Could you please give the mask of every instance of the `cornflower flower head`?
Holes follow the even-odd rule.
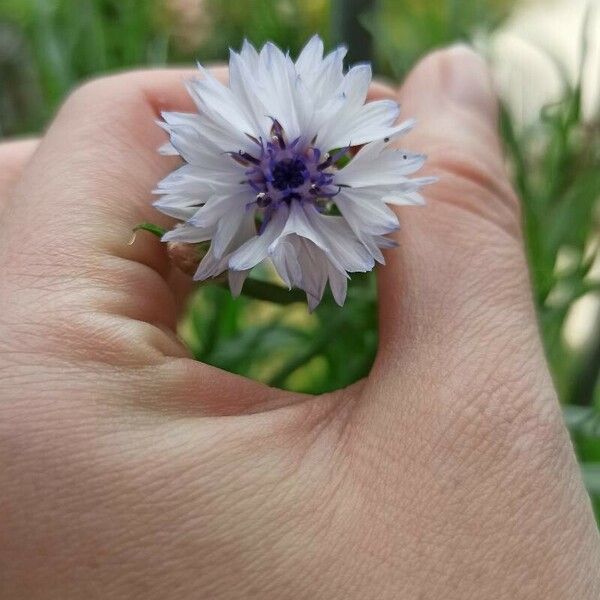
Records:
[[[349,273],[371,271],[376,262],[385,263],[381,250],[397,245],[388,235],[399,227],[398,217],[388,205],[418,205],[424,202],[418,190],[433,178],[410,178],[425,163],[425,156],[398,149],[397,138],[413,128],[413,120],[398,123],[399,105],[390,99],[366,102],[372,75],[370,64],[359,64],[344,72],[344,46],[324,56],[323,41],[316,35],[306,45],[295,62],[270,42],[259,51],[246,41],[239,53],[231,51],[228,87],[199,65],[201,77],[188,82],[188,90],[198,109],[197,113],[163,112],[161,125],[171,138],[161,149],[162,154],[179,155],[185,163],[158,184],[157,210],[183,221],[162,237],[163,241],[190,243],[211,242],[193,277],[203,281],[227,271],[231,293],[238,295],[250,270],[264,261],[270,261],[286,286],[304,289],[311,311],[320,303],[328,281],[335,301],[342,306],[346,298]]]

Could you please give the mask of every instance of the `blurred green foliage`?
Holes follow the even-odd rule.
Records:
[[[270,39],[296,53],[310,35],[318,31],[329,44],[368,39],[360,51],[372,53],[377,72],[399,79],[420,55],[429,49],[494,28],[510,12],[513,0],[378,0],[79,0],[2,0],[0,7],[0,136],[40,131],[69,90],[81,80],[102,73],[137,66],[227,59],[228,47],[238,47],[245,37],[258,44]],[[543,110],[538,121],[523,129],[516,126],[507,110],[503,112],[502,129],[515,185],[523,201],[524,225],[536,304],[547,354],[590,490],[595,494],[596,507],[600,515],[600,428],[598,376],[600,371],[600,322],[589,324],[589,343],[576,351],[565,342],[565,322],[578,298],[600,292],[600,282],[589,276],[598,254],[597,202],[600,195],[600,118],[584,122],[581,112],[581,80],[573,84],[565,75],[563,98]],[[245,297],[235,300],[219,286],[207,286],[194,295],[181,329],[197,359],[282,387],[315,393],[345,386],[368,373],[377,348],[376,312],[377,300],[373,276],[354,277],[345,309],[337,309],[329,296],[312,316],[301,303],[282,305]],[[352,19],[339,18],[352,8]],[[563,73],[562,65],[556,60],[557,72]],[[256,276],[269,278],[265,270]]]

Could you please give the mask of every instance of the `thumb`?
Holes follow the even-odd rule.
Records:
[[[465,339],[481,334],[483,326],[491,330],[510,312],[517,326],[535,327],[526,263],[521,243],[519,206],[506,174],[497,127],[497,102],[489,72],[483,59],[466,46],[461,45],[432,53],[416,66],[399,93],[404,117],[416,117],[417,125],[405,142],[410,149],[428,154],[427,175],[437,175],[439,181],[425,190],[427,205],[421,209],[400,209],[401,229],[398,236],[400,247],[387,255],[388,264],[379,272],[381,337],[378,365],[386,367],[390,358],[396,365],[400,354],[409,361],[414,352],[430,352],[435,346],[443,355],[464,345]]]

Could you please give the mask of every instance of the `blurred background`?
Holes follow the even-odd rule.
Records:
[[[345,41],[350,47],[349,61],[371,60],[378,74],[398,82],[421,54],[460,39],[471,42],[489,59],[503,104],[502,127],[508,166],[523,203],[524,229],[539,322],[549,362],[598,517],[600,513],[600,0],[316,0],[0,0],[0,138],[41,132],[66,94],[81,80],[103,73],[140,66],[225,60],[230,46],[238,49],[244,37],[258,45],[269,39],[295,53],[315,31],[331,46]],[[305,303],[287,292],[272,294],[277,302],[260,300],[261,288],[248,288],[247,295],[234,301],[220,285],[205,286],[193,296],[180,330],[198,359],[280,387],[315,393],[343,387],[368,373],[377,347],[377,296],[372,275],[353,278],[346,307],[340,311],[328,296],[316,312],[309,316]]]

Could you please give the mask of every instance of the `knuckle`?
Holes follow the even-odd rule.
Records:
[[[497,158],[489,156],[485,149],[480,153],[459,149],[453,146],[438,145],[431,154],[428,165],[432,172],[439,176],[439,184],[432,186],[430,194],[441,201],[481,216],[496,224],[514,236],[520,235],[520,202],[511,185],[505,172],[503,164]]]
[[[107,86],[112,76],[100,77],[87,80],[75,87],[68,97],[66,103],[67,106],[83,104],[88,105],[104,95]]]
[[[14,178],[21,173],[24,165],[29,158],[33,153],[38,143],[36,139],[29,139],[25,140],[17,140],[0,143],[0,161],[3,165],[3,169],[0,173],[0,181],[8,181]]]
[[[442,146],[436,149],[430,159],[430,165],[454,182],[472,193],[481,192],[492,193],[503,203],[517,210],[519,202],[510,185],[503,166],[497,159],[486,156],[485,152],[480,153]]]
[[[104,105],[114,107],[115,105],[126,106],[138,101],[143,97],[143,90],[139,82],[144,71],[129,71],[121,73],[89,79],[78,86],[70,93],[65,104],[66,109],[82,109],[89,110],[90,106],[100,107]]]
[[[129,155],[133,147],[138,150],[137,140],[151,137],[156,138],[156,146],[164,135],[158,127],[147,128],[157,116],[157,107],[154,100],[150,83],[149,72],[140,70],[126,72],[89,80],[73,91],[62,106],[56,120],[63,128],[67,125],[72,132],[75,143],[79,143],[86,157],[95,152],[102,153],[102,165],[113,159],[122,165],[122,157],[118,155],[119,149]],[[93,135],[96,144],[90,145],[87,139]],[[107,145],[113,151],[107,154]]]
[[[492,168],[489,162],[482,157],[469,152],[452,147],[445,147],[441,146],[431,157],[430,160],[433,166],[445,174],[454,176],[466,182],[488,190],[495,190],[499,184],[498,170],[495,164]]]

